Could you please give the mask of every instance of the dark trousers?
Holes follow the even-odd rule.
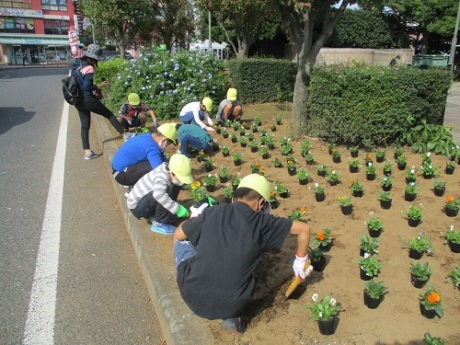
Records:
[[[142,161],[126,168],[126,169],[115,174],[115,180],[122,185],[127,186],[134,186],[136,182],[146,174],[152,170],[152,168],[149,161]]]
[[[81,135],[82,145],[84,150],[90,149],[89,140],[89,132],[91,121],[91,112],[98,114],[104,117],[109,120],[112,125],[117,131],[119,134],[123,134],[123,129],[121,125],[117,119],[111,111],[102,103],[97,98],[92,95],[85,94],[82,102],[76,106],[78,111],[81,123]]]
[[[132,214],[138,219],[145,218],[145,219],[152,218],[156,221],[162,223],[173,224],[177,224],[182,220],[176,214],[172,214],[153,198],[153,192],[149,192],[139,201],[135,209],[131,210]],[[177,200],[177,198],[181,188],[174,185],[171,190],[167,190],[168,193],[173,200]]]

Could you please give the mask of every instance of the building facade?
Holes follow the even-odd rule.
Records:
[[[79,6],[77,0],[0,0],[0,64],[40,64],[64,62],[69,55],[69,41],[68,30],[69,26],[78,27]]]

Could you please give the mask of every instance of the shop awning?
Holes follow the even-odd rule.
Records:
[[[65,46],[69,45],[69,40],[67,35],[22,35],[20,34],[16,35],[0,34],[0,44],[5,44],[28,45],[52,45]]]

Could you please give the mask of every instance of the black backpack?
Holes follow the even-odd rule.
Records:
[[[62,79],[62,88],[64,99],[71,105],[77,105],[82,102],[83,98],[83,91],[77,79],[78,77],[79,71],[74,68],[71,72],[70,76],[66,77],[67,78]]]

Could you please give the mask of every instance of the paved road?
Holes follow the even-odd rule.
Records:
[[[60,79],[67,73],[66,69],[33,69],[0,70],[0,196],[0,307],[0,344],[161,344],[163,337],[121,216],[104,159],[84,161],[79,134],[79,119],[74,111],[69,118],[60,93]],[[101,151],[93,128],[91,139],[95,151]],[[69,126],[60,130],[62,113]]]

